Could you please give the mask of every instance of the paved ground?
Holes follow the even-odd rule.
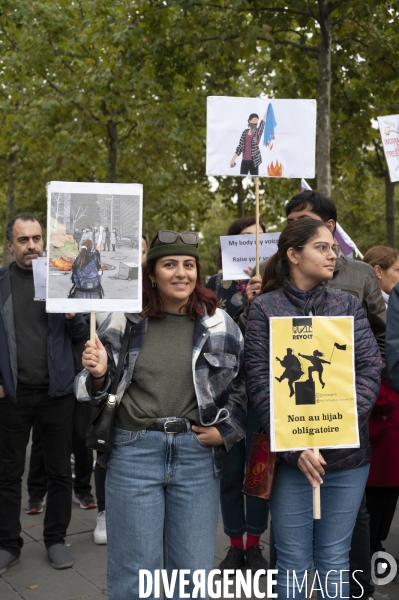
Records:
[[[43,543],[42,531],[43,515],[30,516],[22,512],[21,518],[25,542],[20,563],[10,568],[0,579],[0,600],[70,600],[74,599],[87,600],[106,600],[106,546],[94,545],[93,538],[97,510],[84,511],[74,504],[67,540],[75,560],[74,568],[56,572],[49,564]],[[399,511],[397,510],[389,538],[386,544],[386,550],[398,558],[399,555]],[[215,552],[215,569],[224,556],[229,542],[223,532],[220,517]],[[379,600],[399,600],[399,581],[388,586],[380,587],[374,596]],[[23,508],[27,502],[26,479],[25,475],[23,486]],[[269,554],[267,535],[262,539],[267,559]],[[266,584],[262,581],[259,589],[266,593]]]

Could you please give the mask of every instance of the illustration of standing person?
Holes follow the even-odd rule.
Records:
[[[291,348],[287,348],[287,352],[286,356],[282,359],[276,357],[276,360],[280,362],[281,366],[285,368],[283,374],[279,377],[274,377],[278,382],[282,382],[282,381],[287,378],[290,391],[290,398],[295,394],[294,390],[293,383],[301,378],[303,372],[301,364],[298,358],[293,354],[293,350]]]
[[[232,168],[235,166],[237,157],[243,154],[240,171],[240,174],[245,175],[258,175],[258,167],[262,162],[262,158],[259,146],[264,128],[265,124],[266,112],[263,117],[258,128],[259,116],[255,113],[250,113],[248,120],[248,125],[241,135],[240,140],[232,159],[231,158],[230,165]]]
[[[298,352],[299,356],[311,362],[312,366],[308,367],[308,380],[313,381],[312,373],[317,372],[319,376],[319,380],[323,389],[325,385],[322,379],[323,368],[323,364],[331,364],[331,362],[322,359],[323,353],[315,349],[312,356],[303,355]]]

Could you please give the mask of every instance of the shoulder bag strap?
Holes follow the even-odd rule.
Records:
[[[130,338],[131,326],[130,322],[127,320],[126,326],[123,337],[118,362],[116,369],[114,378],[111,386],[110,393],[112,395],[116,395],[117,390],[120,380],[123,366]]]
[[[215,294],[218,296],[221,283],[222,279],[222,273],[218,273],[217,276],[215,286]]]

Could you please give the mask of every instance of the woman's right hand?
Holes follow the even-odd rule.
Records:
[[[88,340],[85,345],[85,349],[82,356],[82,364],[94,377],[98,377],[102,375],[106,372],[108,364],[108,357],[104,347],[96,334],[95,342]]]
[[[316,458],[314,452],[311,450],[304,450],[300,455],[298,461],[298,467],[304,474],[307,478],[312,487],[316,487],[317,484],[322,484],[323,480],[321,479],[321,475],[324,475],[324,468],[323,467],[326,463],[320,452],[318,458]]]

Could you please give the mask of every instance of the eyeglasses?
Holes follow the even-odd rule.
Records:
[[[169,230],[159,230],[154,238],[151,243],[150,248],[153,248],[154,244],[157,239],[161,242],[167,244],[171,244],[177,240],[178,236],[185,244],[198,246],[199,238],[199,233],[195,232],[186,231],[179,233]]]
[[[329,243],[323,242],[318,242],[314,244],[314,246],[321,254],[325,256],[332,250],[338,258],[341,254],[341,247],[337,244],[330,245]],[[299,246],[302,247],[306,247],[304,246]]]

